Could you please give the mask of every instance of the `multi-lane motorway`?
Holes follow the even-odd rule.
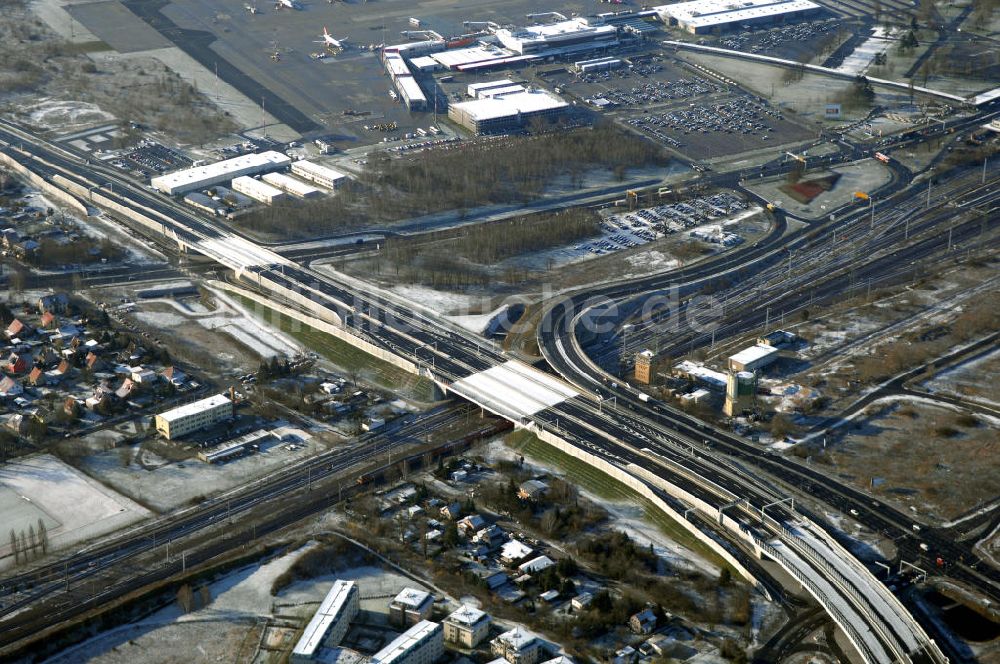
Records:
[[[725,435],[696,421],[684,421],[647,407],[627,392],[617,394],[619,408],[605,408],[590,391],[532,415],[530,425],[549,431],[586,453],[620,466],[629,464],[665,479],[705,504],[719,506],[739,495],[733,503],[748,536],[796,568],[867,661],[942,661],[943,656],[918,625],[851,556],[811,530],[806,515],[783,502],[788,496],[753,469],[731,459],[732,449],[723,455],[705,446]],[[415,307],[373,294],[369,287],[346,280],[335,281],[237,237],[108,172],[99,170],[14,128],[0,132],[6,154],[48,180],[105,205],[142,216],[148,228],[219,261],[258,286],[286,297],[296,295],[317,309],[334,314],[359,337],[419,365],[445,386],[508,361],[501,351]],[[780,257],[780,245],[808,252],[814,239],[808,232],[783,236],[777,232],[746,250],[716,263],[681,271],[672,278],[685,280],[706,279],[721,270],[768,266]],[[579,357],[565,367],[554,356],[549,360],[570,378],[593,379],[579,372],[587,358]],[[815,484],[814,495],[836,506],[842,495],[825,484]],[[623,285],[626,295],[648,286],[644,284]],[[748,461],[761,455],[752,449],[743,449]],[[666,502],[680,502],[660,488]],[[726,445],[747,445],[731,436]],[[699,528],[709,529],[708,520],[700,516]]]

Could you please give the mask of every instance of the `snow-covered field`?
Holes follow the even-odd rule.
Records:
[[[196,497],[213,495],[242,485],[286,467],[324,450],[327,447],[313,438],[301,449],[290,451],[277,444],[264,448],[257,454],[243,457],[221,465],[207,464],[195,459],[170,463],[141,451],[141,459],[150,470],[145,469],[136,461],[124,468],[116,450],[101,452],[84,458],[82,462],[89,473],[97,476],[123,494],[161,511],[167,511],[184,505]]]
[[[7,564],[10,546],[7,531],[12,529],[19,532],[33,526],[37,530],[39,517],[45,522],[52,549],[64,548],[119,529],[150,516],[150,512],[140,505],[104,486],[51,455],[41,454],[18,459],[0,466],[0,517],[5,537],[0,538],[0,555],[4,556],[0,565]]]
[[[147,619],[106,631],[48,661],[53,664],[67,664],[85,661],[107,664],[131,664],[135,662],[189,662],[232,661],[237,648],[254,624],[272,615],[272,598],[270,590],[275,579],[289,569],[301,555],[315,545],[311,543],[262,564],[253,564],[230,573],[209,585],[210,602],[187,614],[183,613],[178,604],[173,604],[155,613]]]

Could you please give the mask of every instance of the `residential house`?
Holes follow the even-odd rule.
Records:
[[[132,367],[131,379],[135,382],[141,384],[151,384],[157,382],[157,376],[155,372],[149,369],[145,369],[141,367]]]
[[[48,312],[62,314],[67,311],[69,304],[69,298],[67,294],[63,293],[57,293],[44,296],[38,299],[37,304],[38,310],[42,312]]]
[[[14,244],[20,239],[19,233],[13,228],[5,228],[0,231],[0,241],[5,249],[12,249]]]
[[[14,319],[8,326],[5,331],[6,335],[9,339],[20,338],[28,336],[34,332],[30,326],[19,319]]]
[[[118,399],[125,400],[131,397],[133,393],[137,391],[139,388],[138,384],[134,382],[131,378],[125,378],[121,386],[115,391],[115,395]]]
[[[523,563],[517,567],[522,574],[536,574],[549,568],[555,566],[555,562],[547,556],[543,555]]]
[[[462,535],[466,537],[470,537],[486,526],[485,520],[478,514],[472,514],[460,519],[457,524],[457,528]]]
[[[27,377],[28,384],[35,386],[41,386],[46,384],[47,380],[47,376],[40,367],[36,366],[32,368]]]
[[[28,365],[24,357],[16,353],[11,353],[3,362],[2,367],[4,371],[10,374],[19,374],[27,371]]]
[[[80,404],[74,397],[67,397],[63,405],[63,412],[69,417],[74,419],[78,417],[80,413]]]
[[[4,376],[3,378],[0,378],[0,398],[10,398],[15,397],[23,393],[23,388],[19,382],[8,376]]]
[[[31,239],[24,239],[13,243],[12,249],[11,249],[15,256],[21,259],[30,258],[37,254],[40,247],[39,243]]]
[[[44,329],[50,329],[57,326],[58,322],[57,317],[51,312],[47,311],[42,314],[40,321],[40,326]]]
[[[85,358],[84,365],[88,370],[95,371],[99,370],[100,366],[98,356],[92,351],[90,351]]]
[[[639,654],[637,650],[627,644],[625,647],[615,652],[615,656],[612,660],[612,664],[635,664]]]
[[[494,524],[486,527],[477,531],[472,540],[489,548],[493,548],[503,543],[506,539],[506,533],[498,526]]]
[[[511,539],[501,547],[500,558],[507,565],[517,563],[528,557],[534,551],[531,547],[515,539]]]
[[[5,425],[8,429],[19,435],[26,435],[28,429],[28,425],[31,417],[21,413],[15,413],[6,420]]]
[[[656,616],[652,609],[648,607],[630,617],[629,626],[632,631],[637,634],[650,634],[655,630],[657,621]]]
[[[593,593],[585,592],[579,594],[572,598],[571,602],[571,606],[573,609],[578,611],[586,609],[593,601]]]
[[[524,500],[529,500],[536,501],[542,498],[548,490],[548,484],[539,480],[528,480],[520,485],[517,496]]]
[[[440,516],[445,519],[450,520],[454,520],[459,518],[461,514],[461,506],[457,501],[443,506],[440,510]]]

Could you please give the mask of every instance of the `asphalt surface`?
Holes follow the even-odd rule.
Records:
[[[618,393],[620,409],[595,408],[594,399],[587,397],[573,398],[535,418],[536,423],[556,431],[562,438],[614,463],[633,462],[661,473],[666,472],[664,464],[641,449],[647,449],[688,472],[671,474],[671,482],[712,503],[719,501],[715,486],[746,497],[747,507],[759,509],[783,496],[754,473],[715,454],[711,446],[721,440],[729,457],[745,443],[696,421],[679,419],[654,403],[652,409],[629,393]],[[507,361],[503,354],[463,332],[446,327],[415,308],[396,302],[381,302],[362,289],[337,284],[306,268],[283,266],[258,266],[248,270],[249,280],[274,291],[311,292],[324,306],[336,311],[360,337],[421,364],[440,381],[451,382]],[[138,188],[118,183],[101,192],[122,201],[122,205],[140,205],[163,215],[164,226],[192,245],[206,238],[220,238],[220,231]],[[835,506],[857,504],[860,498],[843,487],[829,488],[821,476],[805,487],[819,499]],[[759,242],[730,260],[770,261],[777,254],[777,238]],[[47,152],[46,160],[64,162],[47,173],[50,178],[57,171],[93,171]],[[779,505],[768,514],[779,521],[799,519],[799,514]],[[809,232],[781,240],[785,246],[810,242]],[[690,269],[687,277],[700,275],[704,281],[713,265]],[[104,176],[83,177],[73,174],[83,186],[91,186]],[[709,441],[707,449],[694,450],[686,441]],[[864,508],[871,514],[882,514],[882,508],[873,502],[874,509]],[[631,284],[632,293],[647,287],[646,283]],[[741,451],[756,459],[760,456],[756,449]],[[665,494],[663,500],[685,509]],[[641,415],[624,412],[626,408],[641,411]],[[906,528],[908,524],[891,523],[895,528]],[[556,367],[562,370],[575,371],[573,367]]]

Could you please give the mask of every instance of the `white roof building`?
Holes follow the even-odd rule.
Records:
[[[562,113],[569,105],[556,95],[543,90],[528,90],[516,91],[506,94],[451,104],[448,117],[478,134],[496,130],[503,130],[522,125],[528,120],[535,117],[553,116]]]
[[[821,6],[810,0],[694,0],[692,1],[660,6],[652,8],[666,24],[679,26],[692,33],[700,34],[717,27],[721,28],[735,24],[749,24],[774,21],[778,17],[819,11]]]
[[[285,193],[280,189],[264,181],[258,180],[249,176],[241,176],[233,179],[231,185],[234,191],[241,193],[263,203],[270,204],[285,198]]]
[[[275,150],[254,154],[247,154],[211,164],[188,169],[154,177],[150,181],[151,186],[164,193],[172,195],[209,187],[240,176],[255,174],[287,167],[292,160],[287,156]]]
[[[428,592],[412,588],[405,588],[394,597],[393,603],[402,607],[417,609],[421,608],[431,596]]]
[[[348,178],[345,174],[332,168],[327,167],[316,163],[304,160],[300,160],[292,163],[291,168],[291,172],[295,175],[326,188],[333,189],[343,183]]]
[[[775,347],[762,345],[758,344],[747,348],[730,357],[728,361],[730,370],[738,372],[743,371],[754,371],[770,364],[776,360],[780,354],[780,350]]]
[[[592,26],[585,18],[574,18],[567,20],[546,24],[534,25],[516,29],[500,29],[495,31],[495,35],[503,46],[519,54],[542,53],[555,49],[568,50],[576,50],[617,44],[617,28],[612,25],[597,24]]]
[[[481,91],[497,88],[503,88],[514,84],[514,81],[507,79],[493,81],[472,83],[467,86],[467,96],[474,98],[478,98]]]
[[[423,663],[432,662],[443,654],[443,630],[440,624],[423,619],[395,639],[374,655],[371,660],[372,664],[404,664],[412,659]],[[424,657],[415,657],[422,653]]]
[[[180,406],[162,413],[157,416],[168,422],[173,422],[179,420],[222,406],[231,405],[229,398],[223,394],[218,394]]]
[[[322,191],[300,180],[291,177],[283,173],[276,172],[274,173],[268,173],[261,176],[262,181],[297,197],[302,198],[313,198],[321,195]]]
[[[515,539],[512,539],[502,545],[500,554],[502,559],[506,561],[517,561],[527,557],[534,551],[531,547]]]
[[[336,580],[302,634],[293,651],[292,656],[293,661],[303,658],[312,658],[331,632],[334,623],[345,619],[349,621],[353,619],[358,610],[357,589],[356,583],[352,581]]]

